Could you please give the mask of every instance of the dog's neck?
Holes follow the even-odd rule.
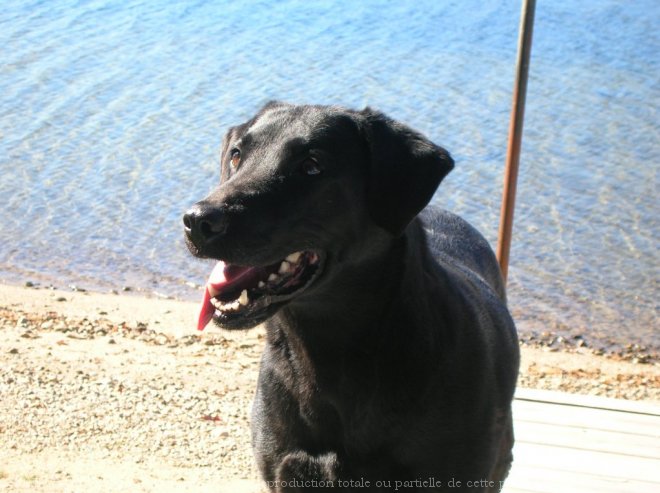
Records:
[[[407,352],[413,353],[430,342],[428,334],[412,334],[412,327],[424,327],[421,323],[411,323],[417,315],[415,308],[419,302],[424,302],[430,290],[425,284],[424,261],[430,254],[424,238],[424,232],[419,221],[415,220],[401,237],[391,238],[381,243],[377,253],[370,251],[370,262],[361,261],[354,264],[347,264],[332,274],[333,278],[321,289],[284,308],[267,323],[271,343],[278,345],[286,344],[291,351],[302,353],[315,362],[335,360],[339,355],[348,355],[357,351],[369,353],[393,351],[400,356]],[[385,340],[391,347],[383,348]],[[397,314],[396,320],[392,316],[392,312]]]

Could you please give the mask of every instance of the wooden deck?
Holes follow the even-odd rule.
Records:
[[[513,468],[501,493],[660,493],[660,402],[637,402],[527,389],[518,389],[514,403],[514,416],[516,439]],[[230,493],[258,493],[266,491],[257,482],[236,480],[221,486],[218,491]]]
[[[592,397],[555,392],[519,389],[514,402],[514,416],[516,439],[513,468],[502,493],[610,493],[645,493],[660,492],[660,403],[638,402]]]

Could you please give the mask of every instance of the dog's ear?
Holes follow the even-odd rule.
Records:
[[[400,235],[412,219],[428,204],[441,181],[452,170],[454,162],[447,151],[431,142],[419,133],[406,126],[391,119],[379,112],[368,107],[360,113],[364,118],[364,130],[370,153],[370,164],[367,196],[370,215],[376,223],[396,236]]]

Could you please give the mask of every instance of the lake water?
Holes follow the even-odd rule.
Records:
[[[182,237],[181,212],[212,189],[219,177],[217,156],[223,131],[230,125],[244,121],[269,99],[360,107],[372,105],[418,129],[450,150],[458,163],[433,200],[465,217],[496,243],[520,5],[519,1],[437,1],[225,1],[65,0],[53,1],[3,0],[0,19],[0,280],[10,283],[34,282],[99,290],[131,286],[135,290],[196,300],[201,293],[189,283],[202,284],[210,264],[188,256]],[[510,304],[522,333],[550,330],[569,336],[580,333],[595,344],[634,342],[658,349],[658,170],[660,162],[660,5],[659,1],[558,0],[538,3],[509,281]]]

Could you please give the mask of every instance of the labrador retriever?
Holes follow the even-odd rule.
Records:
[[[265,321],[267,336],[252,413],[253,448],[262,477],[271,491],[314,491],[321,486],[341,491],[499,491],[511,465],[513,438],[511,406],[519,366],[518,336],[507,308],[503,282],[491,248],[476,230],[454,214],[427,205],[441,181],[454,166],[449,153],[410,128],[368,107],[360,112],[332,106],[301,106],[272,102],[246,123],[229,129],[221,147],[221,185],[183,216],[187,244],[194,256],[218,260],[206,286],[199,321],[200,330],[211,320],[224,329],[248,329]]]

